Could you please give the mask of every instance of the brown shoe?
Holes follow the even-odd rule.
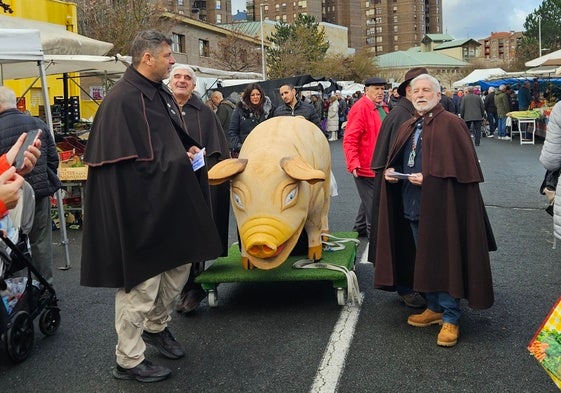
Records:
[[[407,322],[409,325],[417,327],[426,327],[435,324],[442,324],[442,313],[437,313],[427,308],[423,313],[419,314],[414,314],[409,316]]]
[[[456,345],[459,335],[459,325],[455,325],[450,323],[444,323],[438,335],[437,340],[437,345],[447,347],[451,347]]]
[[[417,292],[415,292],[405,295],[399,295],[399,300],[407,306],[413,308],[422,308],[426,307],[426,302],[424,298]]]

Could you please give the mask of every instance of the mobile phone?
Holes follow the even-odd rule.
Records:
[[[28,131],[25,139],[17,154],[13,164],[17,169],[21,169],[24,164],[24,152],[27,151],[28,147],[34,144],[38,137],[41,131],[40,129],[35,129],[37,130],[32,130]]]

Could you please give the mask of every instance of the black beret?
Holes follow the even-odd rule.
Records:
[[[375,77],[370,77],[372,78],[368,78],[364,83],[367,88],[367,86],[380,85],[386,85],[387,83],[383,78]]]

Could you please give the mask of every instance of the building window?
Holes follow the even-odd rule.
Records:
[[[199,56],[202,57],[209,57],[209,41],[207,40],[199,39]]]
[[[398,45],[394,45],[394,51],[399,51],[399,46]]]
[[[376,52],[383,52],[383,47],[382,45],[378,45],[376,48]]]
[[[185,47],[185,35],[174,33],[172,33],[172,51],[175,53],[184,53],[186,52]]]
[[[398,42],[399,38],[399,36],[398,35],[394,35],[394,42]]]
[[[222,15],[218,13],[217,15],[216,13],[216,24],[221,24],[222,22]]]
[[[179,6],[183,6],[184,5],[184,1],[182,0],[178,0],[178,2],[177,2]]]
[[[383,42],[383,37],[381,36],[377,36],[376,38],[376,42],[379,43]]]
[[[397,33],[398,31],[398,26],[396,25],[392,27],[394,28],[393,29],[394,33]]]
[[[394,23],[398,23],[398,16],[396,15],[394,15],[393,20]]]
[[[221,10],[221,0],[216,0],[216,2],[215,9],[217,10]]]

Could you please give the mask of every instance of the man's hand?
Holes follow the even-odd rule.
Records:
[[[38,159],[41,154],[40,148],[42,143],[38,137],[33,145],[28,147],[27,151],[24,152],[24,166],[16,171],[21,175],[25,175],[32,171],[36,164]],[[22,145],[26,137],[27,133],[23,133],[17,140],[16,142],[10,149],[6,154],[6,158],[9,164],[12,165],[16,157],[17,153]]]
[[[407,179],[413,184],[419,186],[421,186],[423,181],[423,177],[422,173],[414,173]]]
[[[384,171],[384,176],[385,180],[391,183],[396,183],[400,180],[394,176],[390,176],[387,174],[392,173],[393,173],[395,172],[395,168],[391,167],[393,168],[389,168]]]
[[[0,199],[5,205],[7,209],[11,209],[15,207],[18,201],[19,197],[19,191],[23,185],[24,179],[16,173],[16,169],[14,167],[10,167],[10,168],[0,175]]]
[[[195,154],[199,153],[201,149],[199,147],[195,146],[191,146],[187,151],[187,155],[191,162],[192,161],[193,161]]]

